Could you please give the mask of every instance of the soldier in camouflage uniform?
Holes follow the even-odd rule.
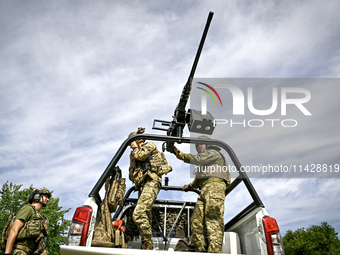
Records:
[[[45,249],[45,238],[48,233],[48,219],[44,215],[39,212],[41,208],[46,206],[52,194],[45,188],[40,188],[32,191],[29,197],[29,204],[24,206],[16,213],[15,218],[13,225],[10,230],[5,249],[5,254],[20,255],[30,255],[37,251],[40,254],[49,254]]]
[[[224,204],[226,187],[230,184],[230,175],[227,162],[224,157],[220,152],[220,148],[216,146],[203,144],[197,144],[196,148],[199,154],[195,155],[182,153],[174,146],[174,152],[177,158],[187,163],[194,164],[196,165],[196,175],[193,182],[184,186],[182,191],[187,191],[191,189],[198,188],[202,191],[197,200],[193,215],[191,219],[191,228],[193,241],[196,252],[222,253],[223,236],[224,230]],[[199,138],[209,139],[207,136],[200,136]]]
[[[161,176],[171,171],[171,166],[168,165],[163,153],[159,152],[155,144],[151,142],[146,142],[142,140],[133,141],[130,146],[132,149],[130,156],[129,179],[136,184],[136,188],[139,192],[139,196],[137,204],[133,213],[133,220],[139,228],[142,241],[142,249],[153,250],[152,239],[152,215],[151,208],[160,190],[162,180]],[[139,128],[139,131],[130,133],[129,137],[138,133],[143,133],[145,128]]]

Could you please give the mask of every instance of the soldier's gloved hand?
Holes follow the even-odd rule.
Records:
[[[183,186],[182,191],[188,192],[187,191],[191,190],[190,186],[187,184]]]
[[[173,149],[172,153],[174,153],[177,157],[180,152],[180,150],[179,150],[174,146],[173,145]]]

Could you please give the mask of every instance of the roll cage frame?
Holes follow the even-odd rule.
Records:
[[[265,207],[245,171],[241,171],[242,166],[235,153],[231,147],[223,141],[212,139],[205,139],[186,137],[176,137],[160,135],[147,134],[137,134],[126,139],[122,144],[100,177],[90,193],[89,196],[101,201],[99,194],[100,189],[102,188],[106,180],[114,169],[127,148],[133,141],[141,139],[154,141],[167,142],[194,144],[201,143],[218,146],[222,148],[227,152],[239,174],[227,188],[226,191],[226,196],[242,182],[244,183],[253,200],[251,203],[225,225],[224,229],[227,230],[251,211],[258,207]],[[113,218],[117,218],[121,214],[124,207],[130,203],[137,203],[137,199],[130,198],[131,193],[135,190],[135,186],[132,186],[126,193],[123,200],[123,205],[118,208]],[[167,201],[157,200],[156,199],[155,204],[159,203],[176,204],[182,204],[181,210],[169,233],[168,237],[161,231],[164,240],[166,243],[181,213],[187,204],[193,205],[196,203],[190,202]],[[170,190],[181,191],[183,187],[173,186],[161,186],[161,190]],[[201,191],[197,190],[191,190],[199,195]],[[156,223],[160,229],[160,226],[156,218]]]

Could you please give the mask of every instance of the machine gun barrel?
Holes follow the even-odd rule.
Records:
[[[189,122],[188,118],[190,114],[187,114],[186,109],[186,105],[191,91],[192,83],[196,69],[203,47],[214,13],[210,11],[207,20],[196,55],[187,81],[182,91],[179,102],[176,107],[174,112],[173,119],[170,123],[170,121],[154,120],[153,129],[165,131],[167,132],[167,136],[182,137],[184,127]],[[165,148],[169,153],[173,151],[174,142],[166,142],[166,148],[164,143],[163,146],[163,152]],[[166,128],[156,127],[156,123],[161,123],[162,126],[168,126],[167,130]]]
[[[213,12],[210,12],[208,16],[206,24],[203,33],[193,64],[192,68],[187,81],[184,87],[178,104],[174,112],[173,121],[169,123],[169,127],[167,131],[167,136],[175,136],[180,137],[182,136],[183,130],[186,124],[186,112],[185,108],[191,91],[192,83],[196,69],[203,47],[209,28],[211,22],[214,14]],[[167,143],[167,151],[173,151],[173,143]]]
[[[203,33],[197,52],[191,70],[190,74],[186,83],[183,89],[178,106],[176,107],[181,110],[185,110],[186,105],[191,91],[192,83],[194,76],[198,63],[203,47],[212,19],[214,14],[213,12],[209,12],[209,13],[205,27]]]

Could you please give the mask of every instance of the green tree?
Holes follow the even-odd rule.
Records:
[[[340,254],[340,243],[337,232],[335,232],[335,229],[326,222],[322,222],[321,225],[314,225],[306,229],[301,227],[294,232],[289,229],[283,238],[283,242],[286,255],[331,255]]]
[[[42,208],[40,212],[44,214],[49,220],[49,233],[46,244],[46,248],[50,255],[55,255],[60,254],[60,250],[59,245],[66,244],[66,237],[67,231],[71,221],[64,218],[65,213],[69,212],[71,208],[64,210],[60,210],[63,208],[59,204],[59,197],[53,197],[53,191],[51,191],[52,195],[46,207]],[[28,198],[30,193],[35,189],[32,184],[29,188],[21,189],[22,185],[18,185],[10,183],[7,182],[3,184],[0,190],[0,234],[2,234],[3,229],[5,225],[10,214],[19,210],[23,205],[28,204]],[[0,249],[0,255],[5,253]]]

